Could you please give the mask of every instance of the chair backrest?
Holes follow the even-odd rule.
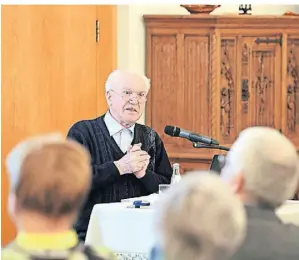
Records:
[[[218,155],[214,155],[211,162],[210,169],[210,170],[215,172],[219,174],[221,173],[221,169],[222,169],[225,163],[225,155],[221,155],[217,154]]]

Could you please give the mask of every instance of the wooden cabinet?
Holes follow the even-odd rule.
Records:
[[[152,85],[146,115],[146,123],[155,129],[161,136],[164,141],[171,160],[180,162],[184,170],[201,169],[208,169],[213,153],[223,153],[216,150],[193,148],[192,143],[184,139],[169,137],[164,134],[164,125],[171,125],[212,137],[222,145],[230,147],[241,131],[247,127],[258,125],[273,127],[279,130],[290,138],[299,150],[299,17],[267,16],[232,16],[190,15],[186,16],[144,15],[146,30],[146,44],[147,75],[151,80]]]

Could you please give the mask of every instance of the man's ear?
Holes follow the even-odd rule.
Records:
[[[108,91],[106,93],[106,99],[109,106],[110,108],[111,102],[111,93],[112,92]]]
[[[238,174],[233,178],[232,183],[233,190],[235,194],[242,194],[244,189],[244,175],[241,173]]]
[[[17,209],[16,198],[15,194],[11,193],[10,192],[8,199],[8,212],[13,221],[17,220],[16,219],[16,213]]]

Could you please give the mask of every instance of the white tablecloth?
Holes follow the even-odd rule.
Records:
[[[276,211],[277,215],[281,218],[283,222],[287,223],[291,223],[295,225],[299,226],[299,201],[287,201],[285,204]]]
[[[106,246],[118,254],[119,259],[126,260],[138,260],[147,259],[148,254],[150,249],[155,242],[154,208],[143,209],[127,208],[129,203],[112,203],[110,204],[100,204],[95,206],[92,212],[87,233],[86,242],[87,244],[95,246],[104,245]],[[277,210],[277,213],[284,222],[290,222],[299,225],[299,202],[295,203],[290,201]]]
[[[110,204],[100,204],[95,206],[92,212],[88,228],[86,239],[86,244],[95,246],[104,245],[118,254],[119,259],[128,260],[138,260],[147,259],[148,254],[151,247],[154,244],[155,240],[153,209],[149,208],[143,209],[127,208],[128,203],[112,203]]]

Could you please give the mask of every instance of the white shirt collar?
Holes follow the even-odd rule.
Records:
[[[104,121],[106,125],[109,132],[110,136],[112,136],[118,133],[123,129],[126,128],[123,126],[114,119],[108,110],[104,117]],[[129,129],[134,135],[134,132],[135,124],[130,127],[126,129]]]

